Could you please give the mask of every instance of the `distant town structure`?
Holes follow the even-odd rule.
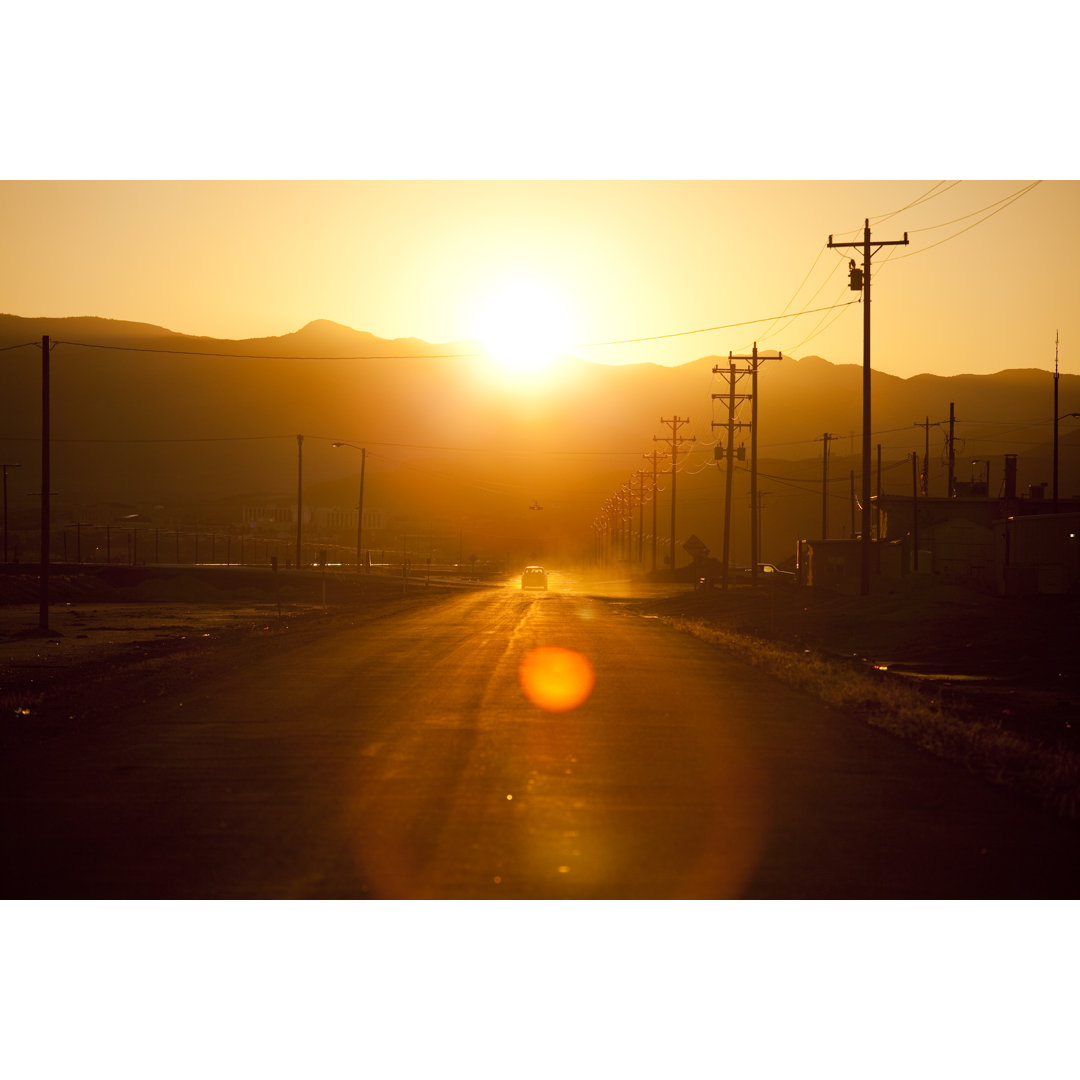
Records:
[[[940,579],[1009,595],[1062,594],[1080,586],[1080,498],[1059,498],[1057,514],[1045,494],[1045,485],[1032,485],[1023,496],[1016,491],[1016,455],[1007,455],[1002,495],[990,497],[986,483],[956,484],[953,498],[883,494],[872,499],[879,530],[874,542],[874,572],[877,577],[898,578],[912,573],[931,574]],[[854,540],[800,540],[797,563],[803,584],[835,587],[851,592],[858,575],[858,542]]]

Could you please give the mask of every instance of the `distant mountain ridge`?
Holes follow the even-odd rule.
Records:
[[[692,491],[697,484],[710,514],[720,486],[711,448],[724,437],[727,356],[705,356],[676,368],[649,364],[612,366],[567,356],[545,373],[508,382],[470,341],[434,345],[413,337],[389,340],[321,318],[278,338],[216,339],[185,334],[149,324],[91,317],[40,318],[0,315],[0,348],[31,344],[5,351],[0,374],[0,450],[8,461],[32,460],[40,423],[40,338],[47,333],[53,343],[51,388],[55,483],[77,504],[105,500],[168,504],[270,491],[286,493],[295,485],[296,434],[304,434],[304,483],[334,483],[356,475],[358,461],[329,445],[335,439],[368,447],[371,472],[424,468],[441,477],[442,515],[483,498],[497,517],[495,492],[505,491],[509,506],[555,505],[563,494],[584,521],[629,474],[651,467],[647,459],[671,432],[660,418],[691,418],[679,434],[696,438],[679,452],[688,475],[685,527],[694,532]],[[1004,453],[1020,455],[1021,484],[1047,482],[1053,413],[1053,375],[1037,369],[1015,369],[991,375],[873,375],[873,431],[887,465],[924,451],[927,417],[934,477],[939,477],[950,403],[955,405],[959,477],[977,460],[991,460],[991,479],[1002,476]],[[760,455],[777,477],[820,474],[824,433],[834,435],[831,452],[837,476],[857,466],[862,412],[862,369],[812,355],[797,359],[765,354],[758,375]],[[1065,420],[1061,433],[1063,490],[1080,489],[1079,425]],[[1080,411],[1080,375],[1060,376],[1060,413]],[[751,442],[746,429],[737,432],[735,444]],[[19,483],[33,491],[29,467]],[[748,403],[739,412],[740,422],[751,418]],[[394,491],[413,490],[403,478]],[[775,482],[774,502],[785,489]],[[749,393],[748,377],[737,388]]]

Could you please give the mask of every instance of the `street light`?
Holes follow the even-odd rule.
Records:
[[[331,446],[335,448],[347,447],[359,450],[362,456],[358,507],[357,543],[357,572],[360,573],[362,568],[362,526],[366,449],[344,441],[334,441]]]

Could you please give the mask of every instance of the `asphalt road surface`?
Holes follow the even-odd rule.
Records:
[[[1078,893],[1078,831],[960,770],[783,686],[716,648],[634,612],[627,604],[562,588],[555,578],[548,593],[507,588],[426,597],[388,617],[366,621],[330,620],[324,633],[274,639],[240,663],[195,681],[173,680],[162,694],[139,692],[106,718],[15,749],[2,763],[3,891],[7,898],[366,898],[500,899],[775,898],[1072,898]],[[544,656],[555,659],[536,687],[521,680]]]

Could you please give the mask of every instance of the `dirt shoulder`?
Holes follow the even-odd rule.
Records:
[[[136,694],[156,696],[177,682],[209,674],[271,648],[284,647],[337,626],[355,625],[429,602],[437,590],[414,589],[404,596],[399,583],[370,583],[362,596],[327,604],[302,598],[281,603],[200,590],[198,600],[177,598],[190,584],[164,591],[155,583],[150,595],[138,600],[114,588],[60,580],[54,594],[75,598],[57,600],[48,606],[48,630],[41,630],[38,604],[0,601],[0,746],[13,747],[62,731],[72,712],[83,718],[106,715]]]
[[[991,596],[966,589],[919,581],[908,587],[865,597],[843,595],[793,586],[690,593],[636,605],[643,614],[689,618],[719,630],[765,640],[799,653],[810,653],[920,687],[932,700],[959,713],[998,723],[1030,740],[1077,750],[1080,727],[1080,655],[1075,645],[1080,603],[1075,597],[1044,596],[1019,599]]]

